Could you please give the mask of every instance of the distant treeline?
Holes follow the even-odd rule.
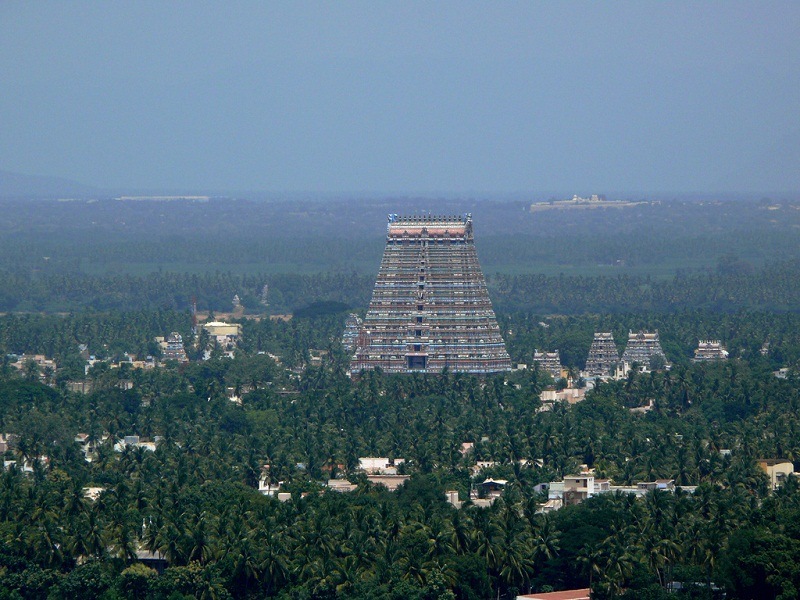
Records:
[[[376,231],[347,238],[337,235],[316,237],[276,235],[267,237],[254,234],[228,237],[219,234],[211,237],[181,233],[152,237],[132,236],[128,233],[92,232],[83,237],[75,232],[18,233],[0,237],[0,269],[21,273],[50,274],[143,274],[160,271],[193,272],[229,271],[247,274],[286,272],[354,271],[367,275],[377,272],[384,244],[383,229],[376,227]],[[719,257],[728,255],[735,246],[736,255],[756,266],[772,261],[800,258],[796,231],[736,230],[706,234],[699,232],[672,237],[654,232],[634,232],[615,235],[607,231],[563,233],[570,238],[525,233],[509,234],[476,233],[476,244],[482,268],[489,273],[554,273],[575,271],[595,275],[636,273],[671,274],[678,270],[693,271],[714,267]]]
[[[200,310],[230,311],[234,294],[239,296],[246,310],[253,312],[285,313],[304,308],[316,302],[331,301],[342,303],[356,310],[367,308],[376,275],[330,272],[314,274],[278,273],[251,275],[218,272],[199,274],[157,272],[140,276],[0,272],[0,311],[63,312],[87,309],[101,310],[188,309],[194,297]],[[576,314],[602,312],[660,311],[665,312],[700,309],[728,312],[737,310],[796,311],[800,306],[800,260],[772,263],[760,268],[734,257],[722,257],[714,270],[674,277],[666,280],[634,275],[606,276],[552,276],[528,274],[496,274],[487,278],[491,297],[498,312],[527,311],[544,314]],[[269,285],[268,306],[261,305],[261,293],[265,284]]]
[[[645,310],[670,312],[690,309],[705,309],[725,312],[743,309],[778,311],[796,311],[800,306],[800,260],[774,263],[758,269],[747,263],[728,256],[720,260],[715,271],[686,275],[678,275],[668,280],[658,280],[640,276],[594,277],[569,276],[519,275],[514,276],[498,274],[491,279],[490,292],[496,308],[501,311],[526,310],[542,313],[577,314],[588,312],[633,312]]]
[[[757,267],[771,261],[800,259],[797,235],[800,219],[798,199],[706,202],[670,201],[643,204],[627,209],[528,212],[529,202],[501,202],[472,200],[388,199],[377,200],[291,201],[264,202],[215,198],[207,202],[124,202],[112,200],[61,202],[50,201],[16,202],[0,200],[0,270],[28,274],[139,274],[162,271],[201,273],[219,271],[246,274],[275,273],[355,272],[374,276],[380,261],[387,213],[428,214],[473,214],[478,253],[485,272],[604,275],[608,273],[670,275],[679,270],[694,272],[714,266],[718,257],[733,253]]]
[[[199,274],[161,272],[140,276],[129,275],[37,274],[0,273],[0,311],[40,312],[65,312],[85,309],[102,310],[124,310],[157,309],[188,310],[194,297],[199,310],[231,311],[233,296],[238,294],[245,308],[250,311],[280,313],[290,312],[318,301],[339,301],[351,306],[366,306],[374,279],[363,275],[335,273],[307,275],[294,274],[246,275],[219,272]],[[265,284],[269,285],[268,306],[261,304],[261,293]]]

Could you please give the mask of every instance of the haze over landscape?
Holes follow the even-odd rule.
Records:
[[[0,9],[0,600],[750,600],[795,600],[800,593],[800,2],[222,2],[5,2]]]
[[[0,170],[18,174],[66,178],[101,191],[234,191],[437,194],[523,192],[546,193],[771,193],[800,190],[800,43],[796,34],[800,6],[795,2],[657,3],[509,3],[498,6],[471,2],[337,3],[144,3],[3,2],[0,7]]]

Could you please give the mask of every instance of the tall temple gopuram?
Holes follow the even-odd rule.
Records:
[[[363,370],[379,368],[388,373],[438,373],[446,368],[451,371],[484,374],[511,370],[511,363],[500,332],[474,246],[471,216],[421,216],[403,217],[389,215],[386,245],[371,302],[360,331],[350,369],[353,377]]]
[[[635,362],[648,367],[653,359],[659,359],[664,365],[668,365],[666,357],[660,344],[658,330],[654,332],[649,332],[641,331],[637,332],[629,331],[627,346],[623,354],[622,360],[630,364]]]
[[[587,376],[594,377],[609,376],[620,360],[618,351],[611,332],[595,332],[593,340],[589,352],[584,372]]]

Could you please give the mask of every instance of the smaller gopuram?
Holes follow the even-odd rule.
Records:
[[[560,354],[558,350],[551,352],[540,352],[535,348],[532,362],[542,370],[547,372],[555,379],[561,378],[562,366],[560,360]]]
[[[700,362],[726,360],[728,357],[728,353],[719,340],[700,340],[693,359],[694,362]]]
[[[651,366],[653,359],[661,360],[664,366],[668,365],[665,354],[661,348],[658,331],[652,332],[641,331],[637,332],[629,331],[628,342],[622,357],[623,361],[629,364],[637,363],[647,367]]]
[[[353,353],[355,351],[360,329],[363,320],[355,313],[351,313],[347,318],[345,322],[345,327],[342,338],[342,344],[346,351]]]
[[[589,377],[600,377],[610,375],[619,362],[619,354],[611,332],[596,332],[590,347],[584,372]]]
[[[182,337],[178,332],[171,332],[162,344],[162,356],[164,360],[175,360],[179,362],[189,362],[186,354]]]

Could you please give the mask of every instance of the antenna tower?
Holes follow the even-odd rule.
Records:
[[[196,336],[197,334],[197,326],[198,322],[197,317],[197,305],[196,298],[197,297],[193,296],[191,305],[192,327],[192,334]]]

